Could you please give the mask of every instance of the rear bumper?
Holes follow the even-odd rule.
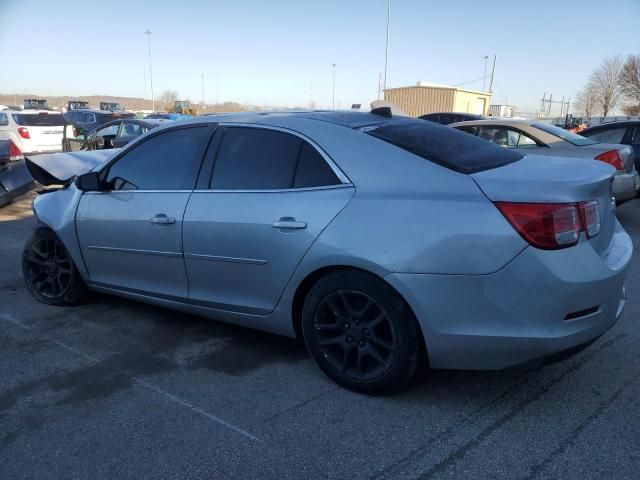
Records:
[[[629,173],[616,174],[613,181],[612,188],[612,193],[615,198],[617,203],[620,203],[631,199],[635,197],[640,187],[640,178],[637,170],[633,169],[633,171]]]
[[[625,303],[624,282],[632,252],[631,240],[620,225],[616,223],[616,231],[607,252],[599,256],[588,243],[584,241],[569,250],[543,251],[529,247],[504,268],[490,275],[470,275],[390,274],[386,278],[408,301],[418,319],[425,337],[431,368],[476,369],[502,369],[538,361],[595,340],[614,324],[622,313]],[[585,312],[572,319],[566,320],[567,315]]]

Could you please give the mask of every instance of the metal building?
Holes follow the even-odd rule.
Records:
[[[512,118],[517,115],[517,107],[511,105],[498,104],[494,105],[491,105],[489,109],[489,114],[494,117],[505,117]]]
[[[384,99],[397,105],[410,115],[416,117],[429,113],[442,112],[459,112],[486,115],[488,111],[492,95],[491,93],[483,92],[424,82],[418,82],[416,86],[392,88],[384,89]]]

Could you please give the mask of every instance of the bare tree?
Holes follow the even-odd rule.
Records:
[[[592,117],[595,111],[598,101],[598,97],[595,86],[592,82],[588,82],[577,94],[574,103],[574,107],[579,114],[588,117]]]
[[[622,68],[619,77],[620,90],[622,94],[631,104],[626,106],[634,110],[640,108],[640,55],[629,55]]]
[[[167,108],[173,106],[175,102],[178,98],[178,92],[174,90],[167,90],[163,91],[160,97],[161,101],[165,104],[165,108]]]
[[[590,78],[590,84],[592,82],[597,93],[598,100],[598,104],[602,112],[603,116],[607,116],[608,113],[615,108],[620,98],[621,93],[619,83],[619,78],[623,63],[622,56],[617,56],[605,58],[599,68],[593,72]]]
[[[622,105],[621,109],[625,115],[630,116],[639,116],[640,114],[640,104],[634,105],[628,104],[623,106]]]

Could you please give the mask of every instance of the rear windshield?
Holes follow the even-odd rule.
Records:
[[[16,124],[23,126],[63,126],[65,122],[62,114],[11,114]]]
[[[402,120],[361,128],[360,130],[368,134],[442,166],[458,172],[468,174],[499,167],[520,160],[524,155],[515,151],[498,146],[458,130],[431,122]]]
[[[538,129],[555,136],[560,138],[572,144],[577,146],[592,145],[598,142],[594,141],[577,134],[571,132],[562,128],[554,126],[549,124],[540,123],[536,123],[531,125]]]

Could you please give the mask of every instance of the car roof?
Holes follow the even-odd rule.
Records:
[[[367,126],[396,121],[420,121],[411,117],[397,116],[391,117],[380,114],[368,112],[336,111],[310,110],[287,110],[283,111],[245,112],[211,115],[192,118],[178,122],[181,124],[190,123],[218,123],[222,122],[241,123],[251,123],[268,124],[272,123],[271,121],[279,123],[284,119],[303,119],[312,120],[329,123],[355,129]]]
[[[453,127],[458,126],[474,126],[478,125],[497,126],[501,125],[508,126],[513,126],[515,127],[525,125],[531,125],[538,122],[534,120],[525,120],[503,119],[480,119],[476,120],[473,120],[461,122],[456,122],[449,125]]]
[[[80,108],[78,109],[72,109],[67,111],[66,113],[73,112],[88,112],[93,113],[104,114],[109,115],[122,113],[120,112],[114,112],[109,110],[89,109]]]
[[[583,132],[591,131],[610,128],[622,127],[636,125],[640,124],[640,120],[623,120],[619,121],[609,122],[603,124],[595,125],[584,130]]]

